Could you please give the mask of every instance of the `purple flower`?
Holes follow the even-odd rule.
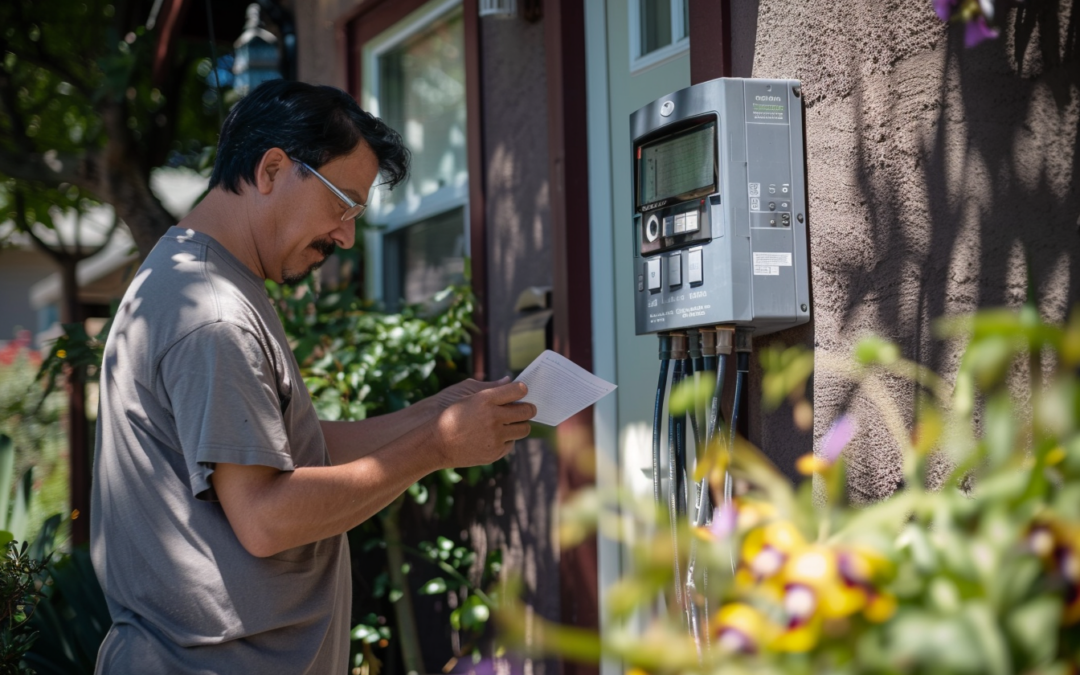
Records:
[[[988,24],[984,16],[979,16],[965,24],[965,46],[969,48],[973,47],[988,39],[992,39],[998,37],[999,31]]]
[[[712,521],[709,527],[710,533],[718,539],[723,539],[730,535],[735,529],[736,523],[736,510],[733,503],[726,503],[715,509]]]
[[[946,22],[950,20],[954,9],[960,0],[933,0],[934,9],[940,19]]]
[[[822,441],[820,457],[831,463],[836,461],[842,451],[853,438],[855,431],[855,426],[851,418],[847,415],[842,415],[834,421],[831,427],[826,433]]]

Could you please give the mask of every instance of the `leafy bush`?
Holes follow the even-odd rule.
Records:
[[[64,452],[66,448],[66,436],[63,423],[66,408],[64,395],[59,392],[50,392],[43,396],[41,386],[35,382],[41,359],[37,352],[28,348],[29,338],[12,341],[0,354],[0,433],[9,436],[15,449],[10,471],[0,470],[0,488],[3,492],[0,504],[7,505],[6,495],[15,484],[15,477],[20,477],[19,484],[31,468],[36,477],[31,486],[35,496],[29,503],[29,511],[21,516],[25,530],[18,533],[17,539],[32,539],[47,516],[67,509],[68,466]],[[0,517],[3,523],[9,522],[6,507]]]
[[[44,568],[44,563],[31,557],[26,543],[20,545],[9,541],[5,546],[5,552],[0,561],[0,655],[0,672],[4,675],[33,675],[34,671],[20,665],[26,653],[32,646],[38,635],[28,624],[42,595],[37,584],[39,576]]]
[[[868,673],[1068,673],[1080,666],[1080,310],[1063,326],[1043,322],[1033,304],[1018,311],[996,310],[938,323],[941,338],[968,341],[953,384],[902,357],[896,346],[876,338],[862,341],[851,361],[796,348],[763,350],[764,391],[770,404],[789,397],[802,402],[811,365],[845,378],[876,405],[903,457],[904,487],[890,498],[862,508],[848,502],[843,451],[861,420],[844,414],[824,437],[818,454],[801,458],[798,469],[814,478],[795,488],[752,446],[740,441],[731,453],[719,443],[708,449],[697,476],[708,477],[714,495],[720,496],[726,469],[738,488],[732,506],[718,509],[711,526],[697,529],[681,522],[676,548],[664,514],[613,494],[584,493],[564,513],[567,531],[578,537],[591,526],[630,544],[634,571],[610,589],[607,607],[613,626],[603,637],[551,624],[532,626],[532,641],[553,652],[591,660],[606,655],[648,672]],[[920,394],[913,425],[884,394],[884,379],[910,379]],[[688,589],[689,606],[674,602],[673,560],[677,550],[683,563],[695,548],[700,574]],[[524,641],[523,608],[512,604],[499,613],[510,636]],[[650,618],[644,634],[637,634],[628,619],[638,611]],[[942,461],[950,469],[943,484],[926,485]],[[650,612],[658,597],[666,597],[667,612]],[[688,619],[699,618],[696,636]]]
[[[354,284],[321,290],[313,279],[292,289],[267,281],[268,291],[277,308],[320,419],[331,421],[364,419],[402,409],[466,378],[475,298],[467,284],[449,286],[424,305],[407,305],[398,314],[388,314],[362,299]],[[477,566],[472,550],[443,536],[438,523],[450,514],[458,484],[473,485],[495,473],[496,467],[471,467],[463,472],[442,469],[422,479],[380,514],[349,533],[356,569],[361,569],[368,595],[353,608],[358,620],[352,635],[354,672],[375,675],[383,667],[377,649],[385,656],[399,646],[406,670],[424,668],[408,575],[415,564],[417,572],[437,575],[418,585],[419,595],[445,595],[452,610],[448,617],[449,627],[461,637],[453,658],[478,655],[477,642],[482,635],[495,600],[481,590],[492,581],[499,566],[497,554]],[[405,504],[416,506],[414,513],[430,529],[436,544],[421,542],[411,547],[398,526]],[[359,252],[339,252],[348,266],[360,262]],[[375,551],[384,552],[385,558],[371,559]],[[409,532],[413,542],[425,535]]]

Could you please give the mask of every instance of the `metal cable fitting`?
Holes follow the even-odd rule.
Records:
[[[703,356],[715,356],[717,353],[717,329],[710,327],[698,329],[701,340],[701,352]]]
[[[730,326],[716,326],[716,348],[717,354],[726,355],[731,355],[734,341],[735,329]]]
[[[688,345],[688,350],[690,358],[695,359],[699,359],[703,357],[702,342],[699,330],[695,329],[690,329],[687,331]]]
[[[735,352],[752,352],[752,331],[745,329],[739,329],[735,331]]]
[[[688,339],[686,333],[680,332],[672,332],[670,336],[671,338],[671,358],[677,360],[687,359],[688,354]]]
[[[659,351],[658,355],[660,360],[668,360],[672,358],[672,338],[670,334],[666,333],[659,333]]]

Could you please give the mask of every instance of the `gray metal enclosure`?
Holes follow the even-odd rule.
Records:
[[[806,323],[810,316],[809,265],[807,250],[807,211],[802,102],[799,81],[725,78],[694,85],[665,96],[634,112],[629,119],[635,169],[633,173],[636,334],[640,335],[699,326],[726,324],[752,328],[759,335]]]

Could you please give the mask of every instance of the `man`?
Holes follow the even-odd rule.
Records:
[[[422,476],[436,469],[489,463],[505,455],[528,431],[536,407],[518,401],[526,392],[522,384],[466,382],[398,413],[362,422],[320,423],[264,286],[265,278],[288,283],[303,279],[336,249],[354,244],[354,221],[380,172],[392,187],[406,177],[409,157],[398,134],[361,109],[341,90],[281,80],[264,84],[238,103],[224,123],[208,194],[188,216],[162,238],[141,267],[121,303],[104,352],[91,515],[91,555],[115,621],[98,654],[99,673],[347,673],[351,584],[346,532],[378,512]]]

